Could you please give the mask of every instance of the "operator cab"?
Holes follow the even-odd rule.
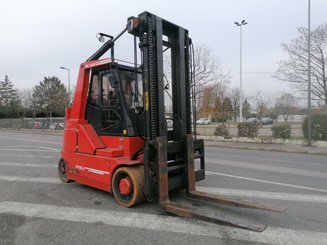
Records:
[[[113,63],[108,67],[99,69],[95,68],[93,69],[91,74],[87,104],[87,109],[86,118],[92,125],[99,135],[126,136],[134,136],[143,135],[143,131],[142,124],[143,113],[142,75],[140,71],[135,72],[135,68],[114,63]]]

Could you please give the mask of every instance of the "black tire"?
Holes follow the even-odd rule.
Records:
[[[112,191],[116,201],[120,205],[124,207],[130,207],[142,202],[145,200],[144,191],[144,168],[142,164],[138,166],[134,166],[122,167],[116,170],[113,176],[112,183]],[[132,185],[131,192],[125,195],[121,193],[120,188],[120,181],[127,177],[129,178]]]
[[[70,183],[74,181],[69,179],[68,179],[66,175],[66,164],[64,160],[62,159],[61,158],[58,164],[58,172],[60,180],[64,183]]]

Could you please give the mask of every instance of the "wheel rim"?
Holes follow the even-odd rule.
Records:
[[[124,167],[120,168],[114,173],[112,183],[112,191],[116,200],[121,206],[126,207],[130,207],[136,204],[141,202],[145,199],[144,196],[144,169],[142,165],[136,166]]]
[[[132,189],[133,185],[131,180],[128,175],[127,177],[126,175],[126,177],[120,180],[119,189],[120,189],[120,193],[124,195],[126,195],[130,194],[133,188]]]
[[[128,184],[128,180],[130,180],[130,178],[127,173],[123,172],[119,172],[116,176],[114,180],[114,184],[115,194],[119,200],[120,201],[127,204],[132,201],[133,196],[134,192],[134,186],[132,182],[131,180],[130,182],[130,187],[126,189],[130,189],[128,190],[124,190],[124,188],[121,188],[121,183],[126,181]]]

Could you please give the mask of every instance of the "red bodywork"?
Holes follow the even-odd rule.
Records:
[[[66,174],[69,179],[100,189],[111,192],[112,177],[116,169],[122,166],[144,164],[141,156],[137,160],[131,160],[131,157],[144,146],[144,140],[140,137],[104,136],[99,136],[89,122],[85,118],[87,99],[91,69],[97,67],[108,67],[111,63],[111,59],[98,60],[81,63],[74,99],[71,107],[66,109],[66,119],[64,133],[63,148],[61,153],[66,165]]]

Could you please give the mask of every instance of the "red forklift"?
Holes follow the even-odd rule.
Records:
[[[126,27],[115,37],[99,32],[99,40],[108,39],[91,57],[81,64],[72,105],[66,109],[66,116],[63,145],[58,167],[60,179],[65,183],[73,181],[100,189],[113,194],[118,204],[124,207],[130,207],[144,201],[158,200],[160,206],[167,212],[186,217],[191,217],[210,222],[262,232],[267,226],[219,214],[209,214],[205,210],[174,202],[169,199],[170,190],[183,189],[188,197],[232,206],[282,212],[287,209],[269,204],[263,204],[220,196],[196,191],[195,182],[205,179],[204,141],[196,138],[196,130],[194,107],[194,76],[192,42],[187,30],[148,12],[144,12],[135,17],[128,18]],[[134,62],[129,66],[115,59],[114,52],[115,43],[125,32],[134,36]],[[167,128],[166,108],[172,107],[172,128]],[[167,105],[165,91],[170,86],[171,104]],[[164,52],[169,52],[169,67],[164,66]],[[109,49],[111,58],[100,59]],[[165,73],[170,75],[170,82],[168,85]],[[199,166],[195,170],[195,160]]]

